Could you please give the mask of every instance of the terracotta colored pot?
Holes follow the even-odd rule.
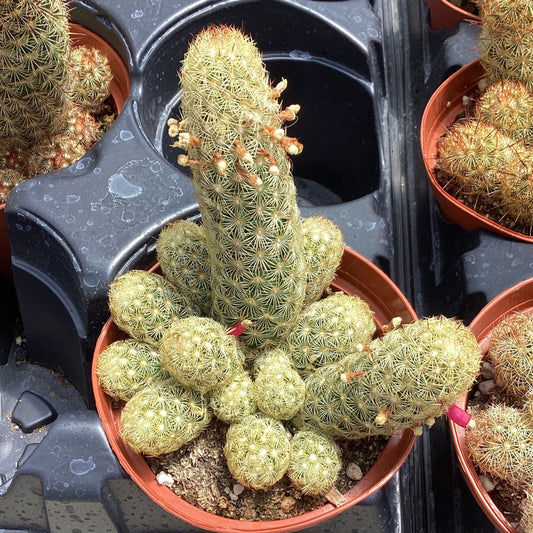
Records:
[[[113,99],[117,112],[120,112],[130,92],[130,82],[128,70],[120,57],[110,45],[100,37],[82,26],[75,24],[70,24],[70,33],[73,46],[84,45],[99,49],[108,58],[113,75],[113,79],[110,85],[111,98]],[[5,213],[5,204],[0,204],[0,275],[11,280],[11,254],[8,229]]]
[[[430,25],[433,30],[440,30],[444,28],[450,28],[454,26],[459,22],[463,20],[479,24],[481,19],[476,15],[457,6],[446,0],[425,0],[430,9]]]
[[[420,139],[423,158],[429,180],[430,186],[443,215],[448,220],[456,223],[464,229],[468,231],[484,229],[506,237],[510,239],[533,243],[533,237],[509,229],[485,217],[456,199],[442,188],[436,178],[434,170],[437,157],[437,142],[464,109],[463,97],[476,97],[478,93],[478,83],[484,76],[484,71],[478,59],[463,67],[444,81],[432,95],[426,106],[422,117],[420,131]]]
[[[346,503],[339,507],[329,504],[298,517],[273,521],[248,522],[221,517],[207,512],[186,502],[167,487],[159,484],[142,455],[134,452],[119,437],[120,409],[115,408],[112,401],[99,386],[95,371],[99,354],[110,344],[125,336],[109,318],[97,341],[93,363],[92,380],[97,410],[107,437],[121,465],[142,490],[166,511],[195,526],[217,532],[280,532],[299,531],[331,518],[368,497],[387,483],[407,458],[416,438],[410,429],[395,433],[389,440],[377,461],[361,480],[345,494]],[[343,259],[332,286],[349,294],[355,294],[366,300],[374,312],[378,323],[387,324],[394,316],[400,316],[406,324],[417,319],[416,314],[407,300],[389,278],[370,262],[352,250],[345,248]]]
[[[511,313],[519,311],[524,313],[533,314],[533,278],[530,278],[504,291],[485,306],[474,319],[469,327],[475,335],[482,349],[483,353],[487,353],[491,332],[502,317]],[[457,457],[467,484],[476,500],[493,525],[502,533],[518,533],[496,505],[481,483],[477,472],[471,460],[465,445],[465,429],[450,421],[451,433]],[[455,402],[461,409],[466,410],[468,399],[468,393]]]

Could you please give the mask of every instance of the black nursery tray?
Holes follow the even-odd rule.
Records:
[[[105,532],[197,531],[164,511],[145,496],[122,470],[109,447],[96,413],[90,383],[90,364],[95,341],[108,315],[106,296],[108,285],[119,273],[153,264],[156,234],[174,218],[197,218],[198,210],[188,176],[175,162],[176,155],[166,134],[166,120],[177,113],[180,96],[177,71],[192,35],[209,23],[234,24],[254,37],[274,81],[289,80],[283,101],[302,105],[298,121],[289,132],[304,143],[304,152],[292,161],[303,216],[320,213],[334,220],[343,231],[346,244],[383,269],[404,292],[420,317],[440,313],[470,321],[483,305],[507,287],[533,275],[532,247],[481,231],[467,232],[443,219],[429,189],[419,146],[418,132],[423,109],[432,92],[451,73],[477,56],[477,27],[463,21],[450,29],[431,31],[427,5],[421,0],[246,0],[171,2],[72,1],[72,20],[98,34],[114,47],[128,67],[132,93],[108,133],[76,165],[23,183],[9,197],[6,209],[11,238],[14,285],[4,280],[1,294],[0,367],[0,530]],[[495,530],[480,511],[461,478],[444,420],[420,437],[406,464],[382,490],[337,518],[307,531],[407,533],[491,533]]]

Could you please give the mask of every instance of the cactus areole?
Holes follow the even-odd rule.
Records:
[[[299,106],[290,106],[283,110],[277,100],[287,83],[283,80],[273,88],[260,54],[251,39],[238,30],[227,26],[211,26],[199,33],[191,44],[183,62],[180,77],[183,89],[180,121],[169,119],[169,135],[177,139],[173,145],[188,151],[177,158],[180,164],[189,166],[206,233],[212,280],[213,316],[228,327],[245,320],[251,320],[251,325],[242,336],[243,342],[252,347],[264,347],[278,341],[288,333],[303,305],[306,286],[301,224],[288,154],[298,154],[302,149],[300,142],[285,135],[284,121],[294,119]]]

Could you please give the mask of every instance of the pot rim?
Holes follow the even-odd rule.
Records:
[[[219,533],[223,531],[232,532],[252,531],[265,533],[298,531],[312,526],[337,515],[363,500],[384,486],[402,466],[413,448],[417,436],[409,429],[396,432],[389,439],[378,459],[361,480],[345,493],[346,503],[338,507],[330,503],[300,516],[277,520],[265,521],[243,521],[219,516],[208,512],[185,501],[170,489],[158,483],[155,475],[151,470],[142,455],[132,451],[120,438],[118,432],[118,420],[113,416],[111,399],[99,387],[96,372],[96,366],[99,354],[108,342],[106,336],[113,328],[117,328],[110,317],[105,324],[98,338],[94,352],[91,375],[96,407],[107,438],[121,465],[141,489],[156,503],[168,512],[198,527]],[[407,299],[393,282],[377,267],[365,258],[346,246],[344,255],[357,260],[363,268],[369,268],[378,276],[380,282],[385,281],[400,300],[406,314],[413,320],[417,319],[415,312]],[[375,483],[371,480],[372,476],[379,477],[379,481]],[[337,288],[342,288],[335,281],[331,284]],[[160,500],[161,495],[165,496],[164,502]],[[158,264],[149,270],[155,270]]]

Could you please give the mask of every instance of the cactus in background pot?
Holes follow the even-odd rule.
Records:
[[[185,57],[180,74],[183,91],[181,106],[182,120],[169,119],[169,135],[177,138],[175,146],[186,149],[188,154],[177,157],[180,164],[189,165],[206,235],[211,274],[213,309],[212,316],[229,327],[244,320],[251,320],[252,324],[242,336],[243,342],[251,347],[268,347],[287,335],[303,305],[306,283],[300,216],[287,153],[298,154],[302,148],[300,142],[284,134],[283,121],[294,120],[297,106],[282,109],[277,99],[287,83],[283,81],[272,88],[260,54],[251,39],[238,30],[227,26],[214,26],[201,31],[192,42]]]

